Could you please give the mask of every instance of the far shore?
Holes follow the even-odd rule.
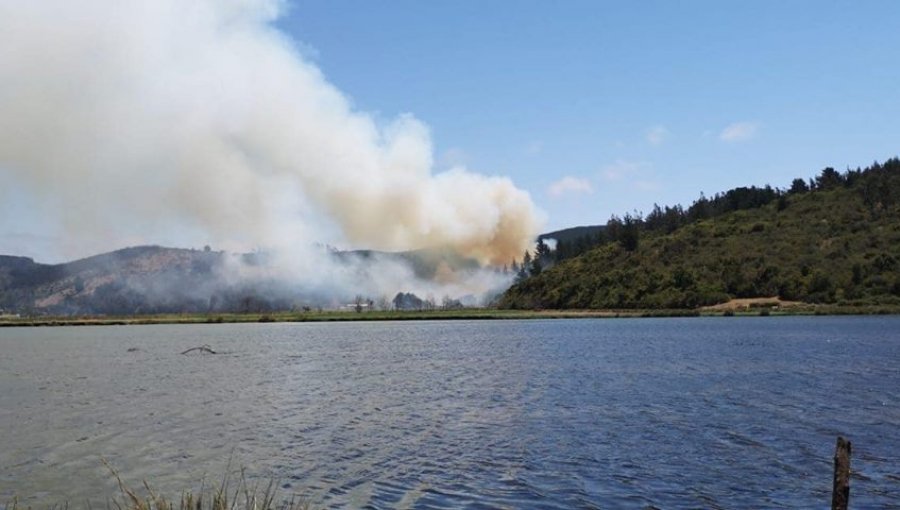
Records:
[[[210,324],[233,323],[381,321],[450,320],[511,320],[544,319],[624,318],[767,316],[830,315],[900,315],[900,306],[875,305],[859,306],[796,304],[789,306],[770,305],[766,303],[750,303],[745,306],[720,306],[695,309],[633,309],[611,310],[505,310],[490,308],[472,308],[448,310],[378,311],[293,311],[238,313],[196,313],[117,316],[22,316],[0,315],[0,327],[82,326],[169,324]]]

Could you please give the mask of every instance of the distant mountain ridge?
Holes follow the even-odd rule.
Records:
[[[224,255],[220,252],[169,248],[154,246],[140,246],[127,248],[62,264],[43,264],[24,257],[0,256],[0,309],[17,313],[47,313],[60,314],[93,313],[123,314],[143,310],[149,312],[192,311],[209,306],[208,298],[204,300],[186,290],[201,288]],[[180,283],[172,289],[184,289],[184,292],[165,292],[158,297],[145,297],[173,280]]]
[[[321,306],[340,300],[350,300],[353,296],[334,295],[322,290],[305,288],[300,284],[282,281],[277,276],[248,279],[233,278],[232,272],[236,264],[246,267],[265,267],[268,262],[265,253],[234,254],[218,251],[139,245],[60,264],[41,264],[28,257],[0,255],[0,313],[69,315],[78,314],[123,315],[165,313],[252,312],[292,309],[301,306]],[[426,280],[438,278],[443,267],[458,269],[477,268],[478,262],[445,251],[432,250],[392,253],[367,250],[351,251],[335,251],[328,253],[334,262],[349,264],[379,258],[407,264],[415,276]]]

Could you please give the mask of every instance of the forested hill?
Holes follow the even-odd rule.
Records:
[[[693,308],[739,298],[778,296],[785,300],[851,305],[900,304],[900,160],[895,158],[868,168],[838,172],[829,167],[809,182],[796,178],[789,189],[761,188],[740,188],[695,201],[690,207],[657,207],[646,217],[634,215],[611,219],[601,237],[574,245],[563,243],[557,252],[546,253],[519,275],[520,279],[499,301],[503,308]]]

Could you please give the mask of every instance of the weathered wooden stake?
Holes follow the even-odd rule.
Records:
[[[850,486],[850,471],[851,441],[839,436],[837,439],[836,449],[834,459],[834,477],[833,481],[832,510],[848,510]]]

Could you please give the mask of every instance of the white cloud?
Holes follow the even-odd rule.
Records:
[[[651,166],[647,163],[630,161],[619,159],[613,163],[605,166],[600,171],[602,178],[608,181],[618,181],[630,176],[634,176]]]
[[[554,197],[559,197],[565,194],[589,194],[593,193],[593,187],[588,179],[566,176],[561,179],[551,184],[547,189],[548,194]]]
[[[661,184],[653,171],[653,166],[650,162],[636,161],[631,161],[619,159],[612,163],[602,167],[599,174],[602,179],[611,183],[620,188],[628,188],[643,192],[656,191],[661,189]]]
[[[756,122],[747,122],[746,121],[733,123],[724,128],[719,135],[719,139],[722,141],[732,143],[745,141],[753,139],[757,135],[760,125]]]
[[[650,144],[655,145],[661,145],[664,141],[670,137],[671,133],[665,126],[661,125],[657,125],[650,128],[646,133],[646,139]]]

